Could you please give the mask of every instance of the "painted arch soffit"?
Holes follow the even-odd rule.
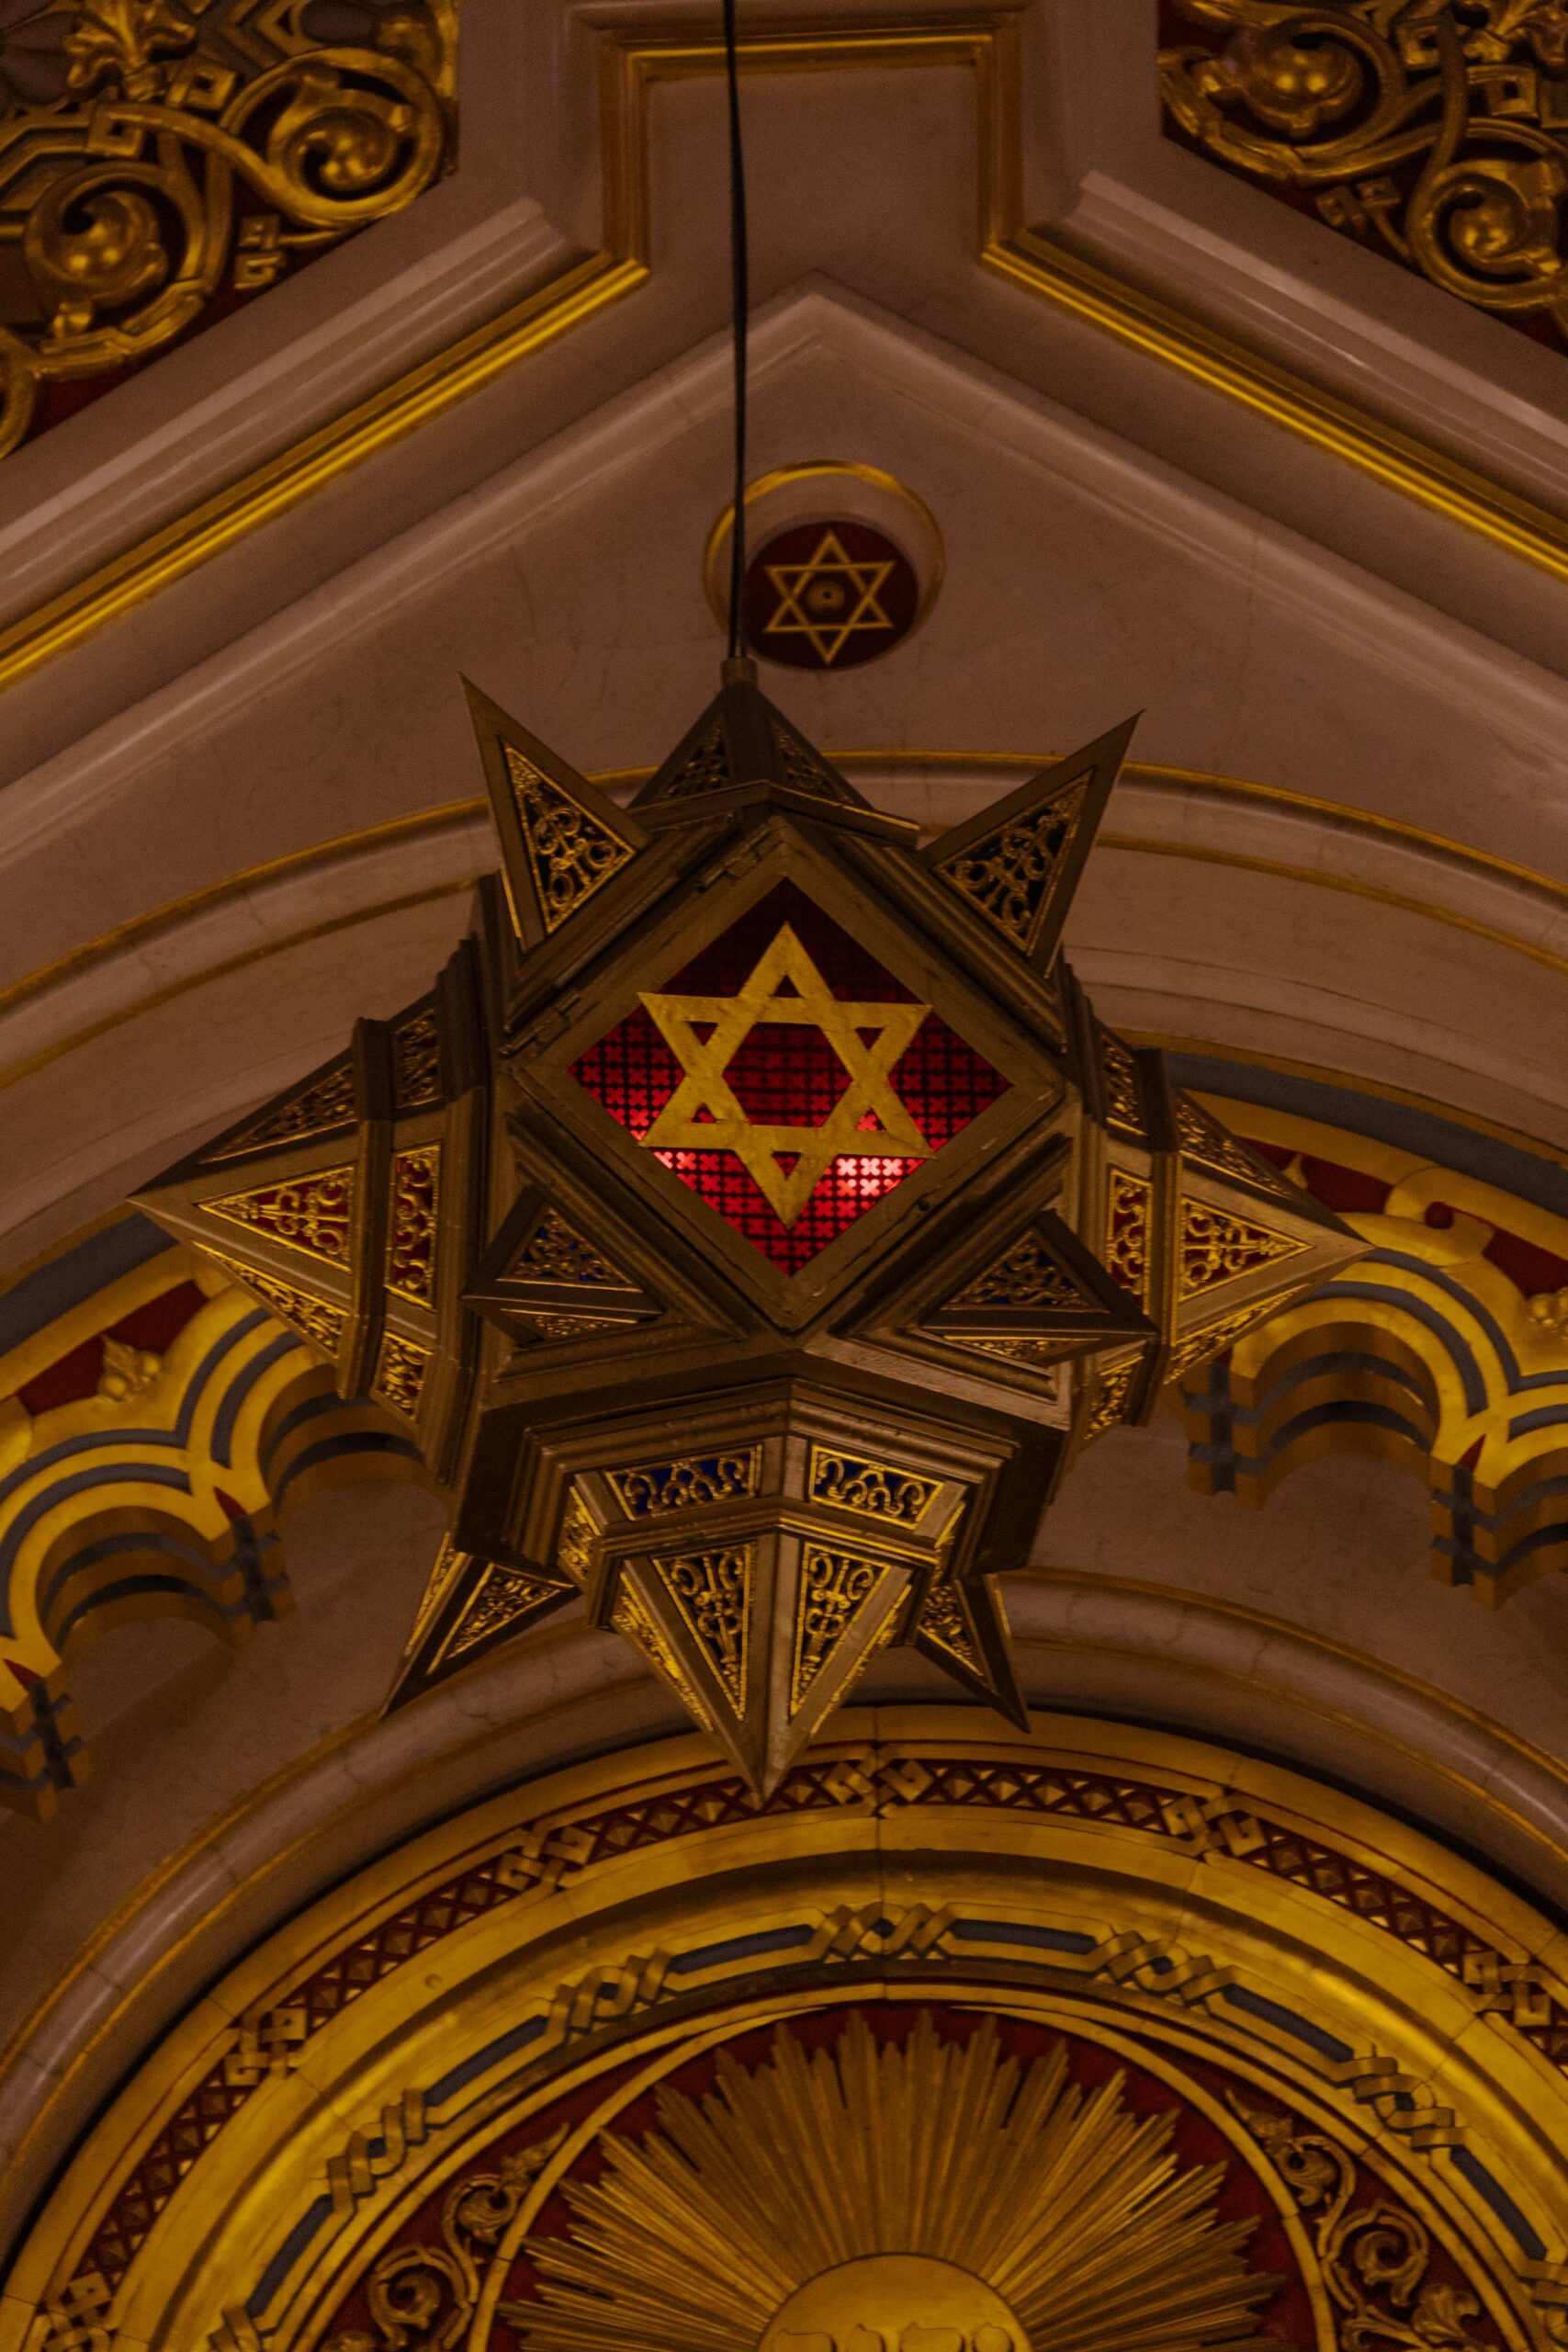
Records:
[[[1551,574],[1568,573],[1568,526],[1558,514],[1307,375],[1268,356],[1043,228],[1030,225],[1020,151],[1030,143],[1019,21],[952,7],[910,25],[866,11],[861,18],[805,28],[742,28],[744,67],[753,76],[810,64],[831,70],[962,65],[973,74],[982,163],[978,261],[983,268],[1107,334],[1139,356],[1151,357]],[[305,498],[314,487],[403,437],[647,282],[650,271],[648,111],[660,83],[716,72],[720,50],[707,34],[600,28],[604,230],[600,247],[295,444],[13,620],[0,634],[0,684],[23,676]]]
[[[18,2255],[0,2313],[0,2345],[55,2352],[179,2341],[221,2352],[633,2345],[892,2342],[911,2352],[944,2325],[975,2352],[1074,2342],[1073,2281],[1104,2319],[1125,2298],[1132,2344],[1546,2347],[1564,2340],[1568,2003],[1557,1936],[1515,1898],[1414,1833],[1299,1777],[1121,1724],[1041,1717],[1029,1739],[966,1736],[951,1709],[846,1717],[762,1807],[693,1739],[606,1758],[483,1805],[364,1871],[254,1952],[140,2066],[47,2199]],[[1048,2159],[1071,2141],[1082,2196],[1069,2216]],[[882,2149],[882,2213],[844,2188]]]

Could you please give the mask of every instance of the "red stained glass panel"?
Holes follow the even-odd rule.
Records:
[[[688,1125],[735,1117],[764,1134],[741,1136],[739,1148],[705,1147],[688,1134],[677,1148],[649,1144],[661,1162],[753,1246],[787,1272],[798,1271],[977,1117],[1007,1087],[1000,1074],[932,1011],[914,1023],[899,1014],[889,1027],[881,1008],[918,1005],[917,997],[795,885],[780,885],[679,971],[656,984],[659,1004],[675,1006],[689,1060],[696,1061],[725,1023],[720,1003],[748,990],[771,955],[775,971],[764,1018],[728,1017],[735,1042],[722,1063],[722,1086],[688,1090]],[[637,1140],[646,1142],[688,1076],[682,1058],[653,1015],[641,1004],[577,1060],[571,1074]],[[835,1115],[845,1131],[804,1197],[783,1211],[753,1173],[763,1151],[787,1177],[808,1153],[827,1150],[818,1132]],[[777,978],[778,944],[786,925],[807,960]],[[908,1128],[891,1140],[883,1121],[902,1112],[925,1150],[911,1151]],[[821,984],[827,997],[795,1012],[791,999]],[[863,1026],[836,1013],[840,1004],[867,1008]],[[824,1023],[840,1028],[843,1054],[825,1033]],[[863,1108],[841,1108],[856,1083]],[[845,1056],[862,1061],[859,1080]]]

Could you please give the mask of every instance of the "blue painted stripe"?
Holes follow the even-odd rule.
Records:
[[[274,2293],[287,2278],[293,2265],[333,2212],[331,2195],[319,2196],[289,2233],[267,2266],[244,2309],[254,2322],[265,2310]]]
[[[1266,2021],[1335,2062],[1348,2062],[1355,2054],[1351,2046],[1282,2005],[1242,1986],[1232,1984],[1223,1988],[1222,1997],[1232,2006]]]
[[[219,1466],[231,1467],[233,1433],[238,1416],[253,1388],[276,1363],[293,1352],[303,1351],[303,1342],[291,1332],[285,1331],[259,1351],[243,1366],[225,1395],[214,1419],[211,1453]]]
[[[319,1463],[355,1454],[393,1454],[417,1463],[423,1459],[417,1445],[390,1432],[365,1431],[322,1441],[298,1455],[276,1483],[271,1498],[275,1507],[279,1504],[296,1477]]]
[[[1515,2202],[1492,2174],[1469,2149],[1455,2146],[1448,2151],[1452,2164],[1487,2204],[1529,2259],[1544,2260],[1547,2248]]]
[[[168,1464],[132,1463],[120,1464],[102,1464],[55,1483],[43,1494],[36,1498],[17,1515],[0,1543],[0,1633],[15,1637],[15,1626],[9,1608],[9,1581],[17,1551],[38,1520],[67,1497],[118,1484],[149,1484],[164,1486],[187,1495],[192,1491],[187,1474]]]
[[[984,1940],[1084,1955],[1095,1950],[1095,1939],[1080,1933],[1011,1922],[961,1920],[955,1921],[948,1931],[954,1940]]]
[[[141,1215],[133,1214],[95,1233],[59,1258],[21,1279],[0,1298],[0,1355],[10,1351],[114,1282],[176,1246],[172,1237]]]
[[[760,1931],[671,1958],[667,1973],[673,1975],[789,1949],[812,1940],[813,1930],[806,1925]]]
[[[448,2102],[457,2092],[505,2058],[528,2046],[544,2033],[548,2019],[539,2015],[509,2030],[459,2064],[432,2086],[426,2095],[426,2106],[438,2106]]]
[[[1459,1373],[1470,1412],[1480,1412],[1487,1401],[1485,1382],[1473,1354],[1451,1325],[1430,1304],[1405,1292],[1365,1281],[1336,1280],[1317,1296],[1344,1297],[1395,1306],[1423,1324],[1438,1340]],[[1403,1259],[1381,1251],[1361,1263],[1368,1265],[1382,1263],[1399,1265],[1430,1278],[1435,1271],[1423,1261]],[[1443,1288],[1469,1311],[1475,1312],[1475,1305],[1469,1295],[1439,1281],[1436,1286]],[[1501,1342],[1502,1334],[1494,1324],[1488,1336]],[[1503,1341],[1500,1352],[1506,1356],[1506,1343]]]

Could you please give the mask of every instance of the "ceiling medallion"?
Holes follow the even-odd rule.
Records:
[[[1254,2222],[1219,2217],[1225,2166],[1180,2161],[1171,2144],[1176,2111],[1131,2112],[1120,2074],[1088,2090],[1073,2079],[1064,2041],[1030,2064],[1002,2054],[995,2019],[986,2018],[966,2041],[942,2041],[924,2010],[904,2045],[880,2041],[854,2012],[833,2048],[810,2051],[785,2027],[752,2071],[721,2050],[715,2091],[699,2100],[668,2090],[658,2095],[658,2128],[644,2138],[604,2133],[601,2177],[564,2185],[571,2234],[533,2237],[522,2249],[540,2278],[537,2298],[498,2305],[528,2352],[715,2352],[747,2345],[764,2352],[1195,2352],[1224,2346],[1264,2352],[1258,2314],[1282,2281],[1246,2260]]]
[[[333,1360],[342,1393],[373,1395],[413,1433],[452,1519],[393,1696],[408,1700],[576,1600],[636,1645],[761,1792],[770,1791],[886,1643],[910,1643],[973,1695],[1023,1721],[998,1578],[1026,1565],[1041,1512],[1077,1452],[1107,1428],[1146,1417],[1159,1389],[1358,1253],[1357,1239],[1098,1023],[1057,953],[1062,926],[1132,729],[1120,728],[921,847],[910,823],[875,809],[762,695],[745,659],[727,662],[722,690],[629,806],[622,808],[481,695],[471,700],[502,854],[501,887],[482,890],[479,924],[431,990],[390,1023],[361,1021],[344,1053],[172,1170],[140,1202]]]
[[[840,461],[818,461],[773,469],[748,485],[744,503],[749,554],[743,594],[744,640],[752,653],[782,665],[817,671],[847,671],[891,651],[907,639],[928,616],[941,584],[944,560],[941,535],[928,507],[893,476],[877,468]],[[705,555],[705,578],[711,604],[722,623],[727,616],[727,570],[731,559],[732,503],[713,528]]]
[[[841,520],[795,526],[767,541],[748,568],[746,592],[748,639],[763,657],[790,666],[824,669],[852,667],[891,650],[908,635],[919,610],[919,592],[912,567],[895,542],[868,526]]]

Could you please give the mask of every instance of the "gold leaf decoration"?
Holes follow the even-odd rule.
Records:
[[[468,1607],[445,1645],[444,1663],[465,1654],[486,1638],[529,1617],[544,1604],[561,1600],[561,1589],[505,1565],[492,1563],[479,1580]]]
[[[743,1452],[680,1457],[609,1474],[610,1483],[624,1510],[631,1517],[643,1517],[750,1496],[756,1491],[761,1465],[760,1451],[754,1447]]]
[[[413,1419],[417,1414],[421,1395],[430,1361],[430,1351],[391,1333],[385,1333],[380,1343],[371,1393],[377,1398]]]
[[[1184,1300],[1216,1285],[1301,1252],[1305,1245],[1302,1240],[1191,1197],[1182,1198],[1180,1216],[1179,1296]]]
[[[981,1308],[996,1306],[1080,1309],[1093,1303],[1072,1275],[1050,1255],[1037,1232],[1029,1232],[1012,1244],[993,1264],[974,1279],[949,1302],[949,1309]]]
[[[973,1673],[979,1676],[984,1670],[964,1608],[951,1581],[944,1577],[933,1586],[922,1607],[919,1623],[919,1634],[950,1653]]]
[[[1218,2218],[1225,2166],[1183,2164],[1171,2149],[1172,2114],[1133,2115],[1119,2075],[1090,2091],[1073,2081],[1064,2043],[1027,2065],[1001,2055],[990,2018],[966,2042],[942,2041],[923,2013],[906,2045],[878,2044],[856,2014],[832,2050],[809,2052],[786,2029],[776,2032],[767,2062],[750,2073],[721,2051],[715,2092],[701,2100],[660,2092],[658,2130],[644,2139],[602,2135],[603,2176],[565,2185],[573,2232],[525,2244],[542,2282],[540,2300],[498,2307],[530,2352],[850,2352],[860,2346],[971,2346],[975,2352],[1190,2352],[1278,2344],[1256,2334],[1255,2312],[1279,2282],[1248,2268],[1242,2252],[1254,2225]]]
[[[939,865],[936,870],[975,904],[1023,952],[1029,953],[1044,924],[1062,857],[1083,809],[1089,781],[1087,777],[1047,801],[1031,815],[1010,823]]]
[[[258,1232],[287,1248],[341,1267],[348,1264],[355,1182],[355,1169],[350,1163],[281,1182],[209,1200],[202,1204],[206,1214]]]
[[[509,1270],[510,1279],[536,1283],[554,1283],[568,1286],[597,1285],[624,1289],[629,1287],[628,1279],[555,1210],[547,1209]]]
[[[1190,143],[1289,202],[1308,194],[1322,222],[1511,326],[1566,332],[1561,193],[1568,183],[1568,141],[1561,96],[1568,51],[1568,17],[1560,0],[1428,0],[1396,7],[1377,0],[1335,0],[1331,6],[1292,6],[1287,0],[1175,0],[1186,40],[1159,54],[1166,118]]]
[[[829,1661],[860,1610],[887,1572],[878,1562],[809,1543],[805,1546],[798,1596],[792,1677],[792,1707],[796,1711],[820,1671]]]
[[[440,1180],[440,1145],[433,1144],[396,1153],[392,1162],[390,1218],[388,1243],[387,1283],[389,1289],[417,1305],[429,1305],[434,1299]]]
[[[624,1574],[611,1618],[611,1629],[634,1643],[671,1687],[680,1702],[703,1728],[712,1730],[712,1716],[647,1606],[632,1574]]]
[[[267,1110],[209,1153],[210,1159],[221,1161],[290,1142],[300,1141],[354,1125],[357,1116],[355,1080],[351,1062],[346,1058],[310,1084]]]
[[[504,744],[503,749],[539,910],[547,933],[552,933],[635,855],[629,845],[513,745]]]
[[[650,1564],[674,1602],[697,1647],[739,1714],[745,1709],[749,1643],[750,1589],[752,1562],[750,1547],[737,1547],[657,1560]]]
[[[279,1317],[326,1355],[334,1356],[341,1346],[345,1317],[342,1310],[270,1275],[247,1267],[213,1250],[206,1253],[234,1282],[254,1294]]]
[[[434,1105],[441,1101],[439,1032],[434,1005],[422,1006],[394,1027],[391,1043],[396,1098],[400,1112]]]
[[[1147,1306],[1149,1275],[1149,1225],[1152,1193],[1148,1181],[1112,1167],[1109,1174],[1108,1213],[1105,1261],[1111,1276],[1135,1297],[1140,1305]]]
[[[941,1488],[940,1482],[895,1465],[818,1445],[812,1446],[808,1476],[808,1498],[910,1527],[919,1523]]]
[[[11,256],[0,348],[0,458],[43,421],[42,398],[56,384],[109,379],[203,322],[214,301],[262,291],[297,264],[418,198],[452,157],[455,11],[442,0],[403,0],[396,9],[366,12],[362,29],[327,40],[307,23],[311,10],[242,0],[36,0],[29,8],[0,7],[0,250]]]
[[[1082,1442],[1086,1444],[1123,1420],[1139,1366],[1134,1363],[1107,1371],[1101,1375],[1095,1399],[1082,1432]]]

